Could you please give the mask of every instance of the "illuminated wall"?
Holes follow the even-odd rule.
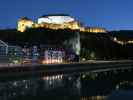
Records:
[[[80,31],[85,32],[100,33],[106,33],[107,32],[106,29],[97,27],[82,27],[81,26]]]
[[[55,24],[51,23],[53,24],[49,23],[43,23],[45,22],[38,24],[34,26],[36,28],[41,27],[53,29],[66,29],[67,28],[75,30],[73,29],[79,29],[80,27],[78,22],[73,22],[60,24]]]

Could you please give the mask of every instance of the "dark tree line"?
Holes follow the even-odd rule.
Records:
[[[95,33],[81,32],[77,30],[64,29],[62,30],[56,30],[37,28],[39,29],[28,29],[27,31],[23,32],[19,32],[15,29],[9,30],[0,30],[0,40],[2,40],[12,45],[18,45],[22,46],[27,45],[31,46],[32,45],[38,45],[42,44],[47,45],[55,45],[60,47],[64,47],[64,41],[71,39],[73,37],[75,37],[77,32],[81,33],[80,34],[81,50],[80,56],[83,58],[90,59],[130,59],[128,58],[132,59],[133,57],[133,52],[132,54],[133,49],[133,45],[131,44],[122,45],[112,41],[112,37],[117,37],[122,40],[126,40],[131,39],[133,38],[133,31],[122,31],[103,33]]]
[[[133,57],[133,52],[132,54],[133,48],[133,44],[129,44],[123,45],[117,43],[112,40],[115,37],[119,37],[117,38],[124,41],[126,40],[133,39],[133,31],[129,31],[128,35],[127,32],[128,31],[119,31],[115,33],[114,32],[102,33],[93,34],[95,33],[89,33],[89,34],[85,32],[81,33],[81,41],[82,45],[81,45],[83,49],[82,48],[81,55],[85,56],[85,53],[91,54],[91,52],[94,52],[96,57],[96,59],[132,59]]]
[[[58,30],[44,29],[38,28],[40,29],[28,29],[27,31],[23,32],[19,32],[16,30],[15,29],[11,30],[0,30],[0,39],[11,44],[20,45],[22,46],[26,44],[24,43],[32,44],[30,45],[35,44],[48,44],[63,45],[62,43],[66,40],[74,36],[76,31],[70,30],[66,29],[68,30]]]

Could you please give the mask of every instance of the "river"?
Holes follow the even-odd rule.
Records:
[[[0,84],[0,100],[133,100],[133,70],[129,69],[127,70],[121,70],[105,72],[87,72],[67,74],[63,74],[51,76],[35,77],[26,78],[20,79],[11,79],[13,80],[7,79],[2,81],[1,79]]]

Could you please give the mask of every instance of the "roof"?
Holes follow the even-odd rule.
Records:
[[[20,20],[32,20],[26,17],[21,17]]]
[[[71,16],[67,14],[47,14],[42,16],[39,18],[43,17],[56,16]]]

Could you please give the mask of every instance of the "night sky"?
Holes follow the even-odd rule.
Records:
[[[119,29],[128,30],[133,30],[133,0],[0,0],[0,28],[15,28],[17,20],[21,17],[26,16],[29,18],[30,18],[35,21],[39,17],[45,14],[63,13],[68,14],[74,17],[81,22],[87,26],[95,26],[104,27],[109,30],[121,30]]]

